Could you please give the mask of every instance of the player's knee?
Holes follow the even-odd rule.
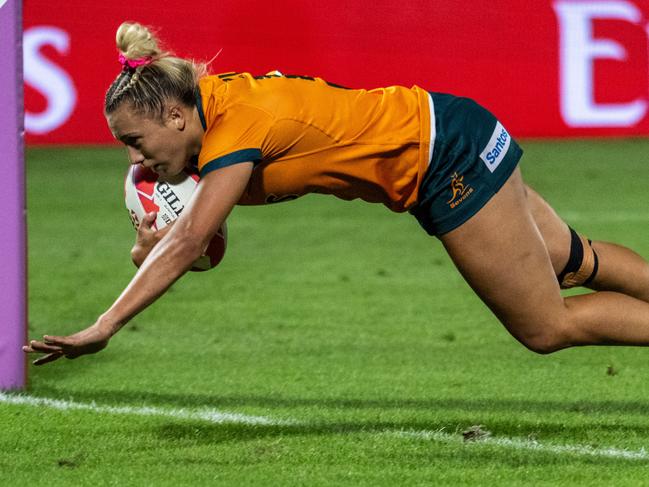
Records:
[[[598,258],[597,254],[592,247],[592,242],[579,234],[570,228],[571,237],[570,252],[568,261],[563,270],[556,276],[562,289],[566,289],[579,286],[585,286],[593,280],[598,270]]]
[[[530,323],[529,321],[525,323],[524,331],[515,333],[516,338],[528,349],[538,354],[546,355],[570,346],[573,340],[570,331],[570,327],[567,322],[567,316],[563,313],[554,317],[547,318]]]
[[[557,351],[567,347],[564,341],[553,335],[546,333],[529,337],[521,341],[526,348],[535,353],[542,355],[546,355]]]

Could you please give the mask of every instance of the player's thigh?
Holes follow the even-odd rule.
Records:
[[[532,217],[526,200],[524,186],[518,168],[502,187],[477,214],[456,229],[439,237],[459,270],[471,286],[514,336],[530,347],[539,335],[560,332],[559,325],[564,322],[566,309],[547,250]]]
[[[571,234],[568,226],[553,209],[538,193],[528,186],[525,186],[528,205],[535,223],[540,232],[552,262],[555,274],[559,274],[565,267],[570,255]]]

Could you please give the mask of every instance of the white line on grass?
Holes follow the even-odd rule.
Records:
[[[146,406],[141,407],[123,406],[104,406],[93,403],[82,403],[57,399],[43,398],[21,395],[8,394],[0,392],[0,403],[45,407],[62,411],[73,410],[85,410],[102,414],[147,416],[166,417],[187,420],[198,420],[213,423],[234,423],[252,425],[270,425],[274,426],[294,424],[288,421],[282,421],[260,416],[253,416],[236,413],[225,412],[212,409],[192,410],[184,409],[169,409]]]
[[[589,456],[636,460],[649,460],[649,453],[643,448],[637,451],[609,447],[597,448],[586,445],[566,445],[544,444],[537,441],[518,438],[494,437],[488,436],[465,444],[470,445],[489,445],[520,450],[527,450],[544,452],[556,454],[572,454],[580,456]],[[395,431],[387,430],[384,434],[395,436],[448,443],[463,443],[463,438],[458,434],[452,434],[442,431],[415,431],[411,430]]]
[[[231,423],[251,425],[276,426],[308,426],[308,423],[289,420],[282,420],[261,416],[254,416],[208,409],[189,410],[185,408],[171,409],[156,407],[108,406],[55,399],[34,397],[25,395],[0,393],[0,404],[23,405],[67,411],[72,410],[83,410],[101,414],[146,416],[155,417],[162,417],[185,420],[196,420],[216,424]],[[637,451],[615,448],[597,448],[586,445],[566,445],[544,444],[534,440],[490,436],[466,444],[472,446],[487,445],[518,450],[536,451],[561,455],[566,454],[585,456],[635,460],[649,460],[649,453],[643,448]],[[452,434],[442,431],[410,430],[385,430],[379,433],[373,432],[368,433],[454,444],[462,444],[463,440],[460,434]]]

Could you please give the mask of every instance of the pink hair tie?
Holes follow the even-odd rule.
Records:
[[[120,63],[125,67],[127,66],[133,69],[137,68],[137,67],[150,64],[153,60],[152,56],[148,56],[133,60],[127,59],[121,52],[118,59]]]

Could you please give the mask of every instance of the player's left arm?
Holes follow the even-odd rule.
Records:
[[[156,222],[157,212],[149,212],[144,215],[137,229],[136,241],[131,251],[131,258],[135,266],[139,268],[153,248],[169,231],[173,225],[173,221],[166,226],[158,230],[154,228],[155,220]]]
[[[34,365],[42,365],[62,357],[73,358],[103,349],[114,334],[131,319],[161,296],[177,279],[187,272],[193,263],[203,252],[245,190],[253,170],[253,163],[244,162],[224,167],[206,174],[200,181],[190,202],[171,229],[153,249],[127,287],[109,309],[92,325],[79,333],[64,337],[44,335],[43,340],[33,340],[22,349],[28,353],[43,353],[47,354],[34,361]]]

